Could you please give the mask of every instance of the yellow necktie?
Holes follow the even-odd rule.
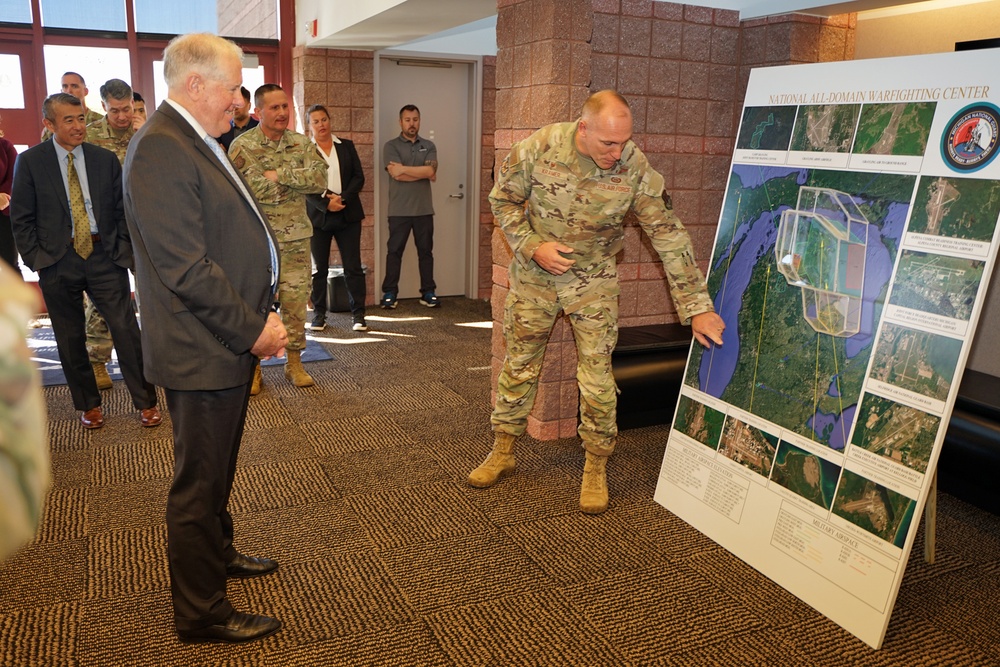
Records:
[[[93,249],[90,224],[86,209],[83,193],[73,161],[74,157],[72,153],[68,153],[68,177],[70,206],[74,225],[74,249],[84,259],[88,258]]]

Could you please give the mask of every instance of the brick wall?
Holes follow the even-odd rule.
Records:
[[[593,91],[614,87],[628,99],[633,110],[635,141],[664,178],[676,212],[687,228],[700,266],[707,268],[735,137],[737,110],[743,96],[737,84],[739,73],[739,23],[738,12],[649,1],[594,0]],[[631,215],[626,221],[625,252],[619,259],[622,293],[620,301],[621,326],[678,321],[669,297],[661,262]]]
[[[366,179],[360,198],[367,216],[363,221],[361,245],[362,262],[367,266],[367,304],[374,304],[379,296],[374,289],[375,246],[374,241],[374,184],[377,176],[374,147],[374,98],[373,75],[374,61],[372,52],[300,47],[293,49],[293,98],[297,119],[297,129],[302,132],[306,126],[305,110],[311,105],[319,103],[326,106],[330,114],[332,133],[354,142],[359,155]],[[331,249],[331,265],[340,264],[339,253],[334,242]]]

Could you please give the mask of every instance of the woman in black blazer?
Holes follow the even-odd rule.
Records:
[[[314,268],[311,297],[315,314],[308,328],[315,331],[321,331],[326,326],[328,273],[331,241],[335,239],[340,253],[353,320],[353,331],[367,331],[365,319],[366,281],[361,259],[361,241],[362,221],[365,216],[359,195],[365,181],[359,156],[352,141],[339,138],[331,133],[329,113],[325,107],[317,104],[308,108],[308,116],[312,137],[328,165],[328,185],[325,195],[307,195],[307,210],[314,229],[311,245]]]

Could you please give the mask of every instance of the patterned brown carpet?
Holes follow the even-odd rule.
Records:
[[[320,337],[335,359],[308,365],[319,386],[301,391],[286,384],[279,368],[264,369],[266,390],[252,401],[232,502],[237,525],[237,546],[246,553],[278,558],[282,568],[273,576],[230,583],[229,594],[237,608],[272,614],[286,623],[277,635],[247,646],[185,646],[177,641],[171,622],[163,514],[171,470],[170,425],[142,430],[120,381],[105,397],[106,428],[83,433],[64,387],[48,387],[55,482],[38,539],[0,566],[0,665],[9,666],[115,667],[120,665],[309,667],[331,665],[722,665],[1000,665],[1000,519],[942,495],[937,565],[912,557],[882,651],[872,650],[651,501],[667,434],[665,426],[624,432],[610,467],[611,509],[600,517],[586,517],[576,509],[583,456],[576,440],[519,443],[517,474],[490,490],[474,490],[463,479],[489,450],[489,329],[455,325],[489,319],[489,304],[454,298],[435,311],[404,301],[396,311],[371,311],[369,336],[351,333],[346,314]]]

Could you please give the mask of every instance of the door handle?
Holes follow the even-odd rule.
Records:
[[[453,194],[449,195],[449,198],[464,199],[464,193],[459,193],[457,194]]]

